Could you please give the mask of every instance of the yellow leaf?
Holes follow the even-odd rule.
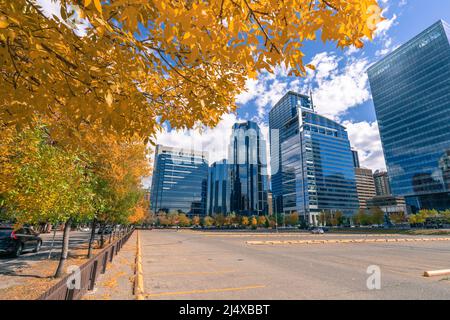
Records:
[[[95,7],[99,13],[102,13],[101,1],[99,0],[94,0],[94,3]]]
[[[314,71],[316,70],[316,67],[315,66],[311,64],[307,64],[306,67]]]
[[[105,100],[109,107],[111,107],[111,106],[113,102],[113,97],[110,91],[109,90],[105,96]]]
[[[84,0],[84,6],[87,7],[91,4],[92,0]]]
[[[361,49],[364,45],[362,41],[358,39],[358,40],[355,41],[355,46],[360,49],[360,47]]]
[[[2,29],[7,28],[9,24],[7,20],[6,21],[6,17],[2,16],[0,16],[0,29]]]

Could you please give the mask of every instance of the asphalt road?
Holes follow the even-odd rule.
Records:
[[[144,278],[144,287],[147,299],[298,299],[450,299],[450,277],[443,276],[430,278],[423,277],[423,271],[442,269],[450,269],[450,241],[407,242],[298,245],[294,244],[278,245],[249,245],[247,241],[259,240],[342,239],[384,238],[407,237],[391,235],[340,235],[334,234],[322,235],[300,234],[248,234],[160,230],[144,230],[140,232]],[[366,272],[370,266],[378,266],[380,271],[380,289],[368,289],[367,280],[371,275]]]
[[[0,275],[13,273],[20,268],[27,268],[40,261],[47,259],[49,254],[53,237],[53,233],[48,234],[42,234],[39,236],[43,239],[43,243],[41,249],[37,254],[30,251],[24,251],[22,255],[17,258],[14,258],[10,256],[2,255],[0,257]],[[77,248],[88,242],[90,236],[90,232],[72,231],[70,234],[69,248],[72,249]],[[57,232],[54,243],[52,254],[51,258],[57,258],[60,252],[62,243],[62,232]],[[2,288],[2,284],[0,282],[0,289]]]

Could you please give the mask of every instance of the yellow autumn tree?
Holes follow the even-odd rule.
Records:
[[[5,139],[1,142],[0,157],[1,167],[5,169],[1,184],[0,195],[3,199],[1,206],[6,209],[7,216],[18,224],[30,224],[42,222],[65,223],[63,238],[63,242],[60,259],[55,275],[57,278],[62,275],[63,267],[68,255],[69,232],[71,223],[78,220],[91,218],[94,193],[92,189],[92,175],[86,170],[87,164],[78,154],[61,148],[54,144],[45,131],[45,126],[38,126],[37,128],[24,130],[18,133],[13,130],[2,128],[0,132]]]
[[[128,217],[128,222],[132,224],[136,224],[142,222],[146,217],[146,213],[145,209],[142,206],[138,206],[134,208],[134,213]]]
[[[38,118],[54,120],[49,131],[57,142],[62,137],[78,138],[80,125],[100,125],[103,131],[127,136],[152,137],[163,121],[170,121],[172,128],[192,127],[198,122],[211,126],[216,125],[222,114],[235,109],[235,96],[241,92],[248,77],[256,78],[258,70],[272,71],[274,66],[285,64],[294,75],[305,75],[303,45],[309,41],[331,41],[341,48],[352,45],[362,47],[364,38],[371,39],[379,21],[381,11],[376,0],[289,0],[283,1],[261,0],[208,0],[129,1],[125,0],[61,0],[60,18],[46,16],[34,0],[0,0],[0,75],[2,82],[0,89],[0,118],[3,125],[22,127]]]

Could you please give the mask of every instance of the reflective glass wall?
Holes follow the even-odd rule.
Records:
[[[450,61],[449,26],[444,21],[439,21],[371,67],[368,72],[383,147],[392,191],[395,196],[405,196],[414,213],[422,208],[426,208],[442,210],[450,207],[450,189],[446,180],[448,176],[448,157],[450,150]]]
[[[228,162],[230,167],[230,212],[245,215],[263,215],[267,214],[267,193],[268,189],[267,180],[267,171],[266,144],[259,127],[255,122],[248,121],[243,123],[236,123],[233,127],[230,141]]]
[[[277,212],[289,213],[298,212],[307,223],[317,224],[317,215],[323,211],[333,212],[340,211],[347,215],[353,215],[358,208],[358,199],[356,188],[353,157],[346,129],[337,123],[315,113],[309,97],[290,92],[275,105],[270,114],[271,148],[271,155],[277,157],[272,162],[272,182],[272,189],[281,197],[282,209]],[[276,117],[282,115],[282,120]]]
[[[229,166],[226,160],[222,160],[214,163],[209,167],[208,185],[207,211],[209,215],[221,214],[225,215],[229,213],[230,207],[230,189],[229,170]]]
[[[151,207],[153,212],[166,211],[164,212],[177,211],[192,215],[206,215],[206,209],[208,169],[207,155],[206,153],[190,150],[184,150],[158,145],[156,148],[151,193]]]

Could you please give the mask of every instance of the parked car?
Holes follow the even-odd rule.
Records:
[[[19,256],[25,251],[39,252],[41,248],[42,244],[42,240],[39,236],[39,234],[35,232],[29,227],[24,227],[20,229],[15,231],[12,226],[0,226],[0,253],[11,254],[15,257]]]
[[[101,233],[107,234],[111,234],[113,230],[112,226],[104,226],[106,227],[101,228],[103,227],[99,228],[98,233],[99,234],[103,234]]]
[[[314,234],[324,234],[324,230],[321,228],[315,228],[311,230],[311,233]]]

